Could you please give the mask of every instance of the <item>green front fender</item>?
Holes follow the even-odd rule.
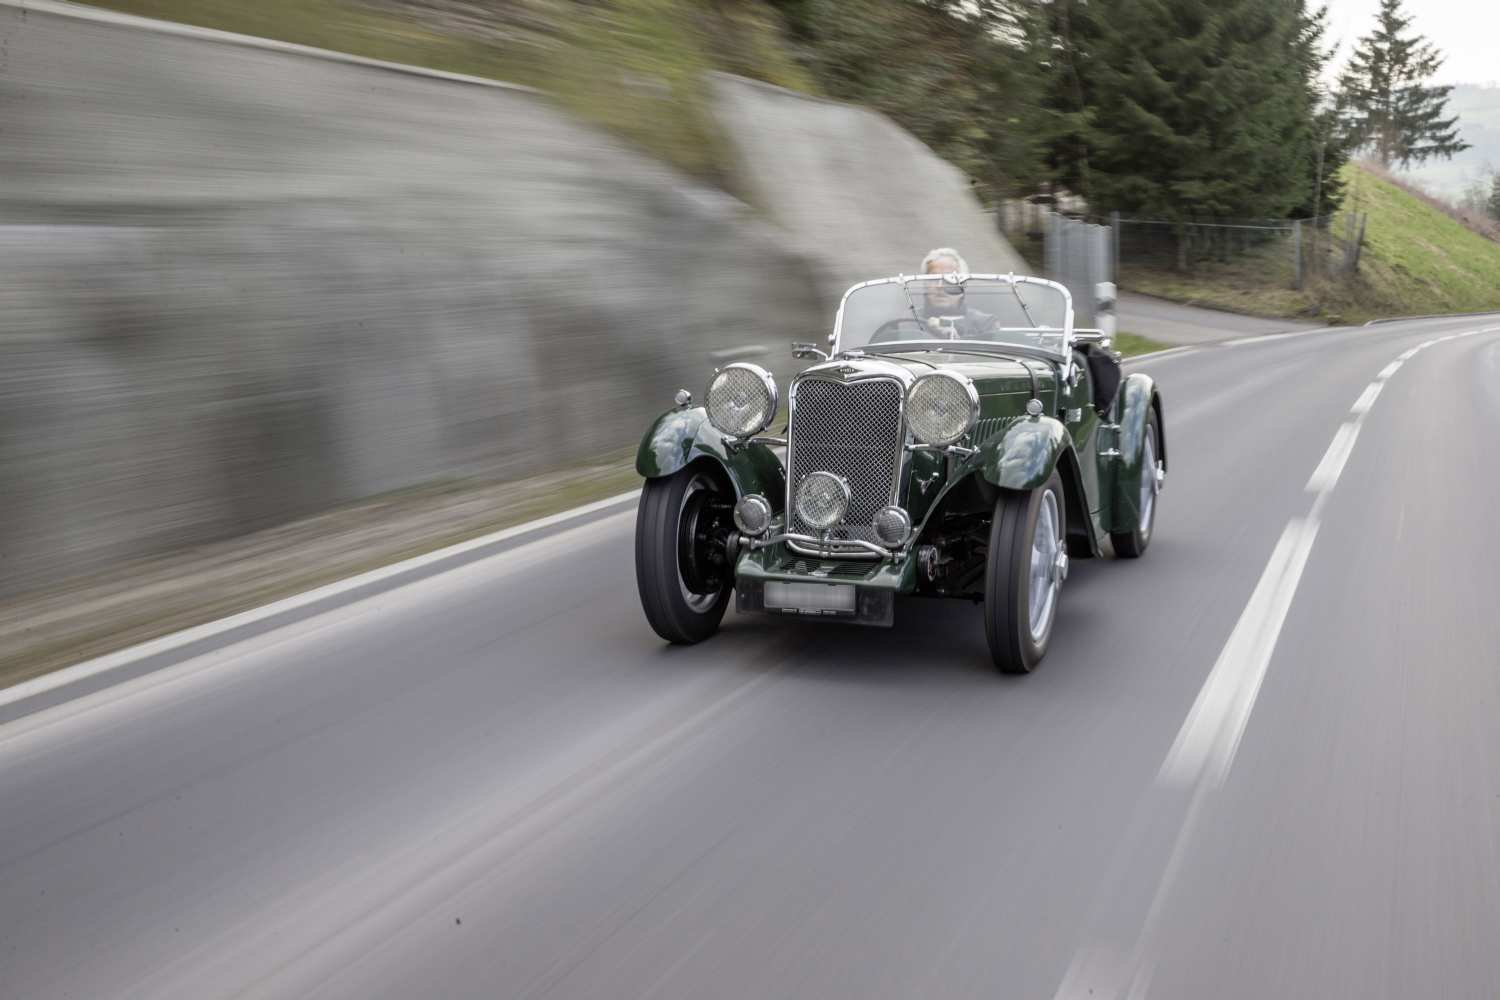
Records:
[[[981,476],[989,483],[1005,489],[1027,491],[1043,487],[1055,470],[1061,478],[1066,502],[1069,533],[1084,541],[1084,547],[1074,552],[1100,554],[1100,527],[1093,512],[1094,507],[1084,485],[1078,458],[1065,425],[1053,417],[1034,417],[1020,420],[1011,425],[1001,437],[984,445],[977,459]]]
[[[644,435],[637,454],[636,467],[639,474],[648,479],[670,475],[701,459],[711,460],[722,468],[734,486],[739,497],[753,492],[766,496],[775,512],[782,509],[786,493],[785,472],[781,461],[769,446],[753,443],[730,446],[708,420],[703,407],[672,409],[657,419]]]
[[[1045,484],[1063,454],[1072,450],[1071,440],[1064,425],[1052,417],[1034,417],[1020,420],[1011,425],[1002,436],[985,444],[980,450],[981,473],[985,480],[999,487],[1015,490],[1033,490]]]
[[[1118,456],[1112,464],[1111,502],[1107,506],[1107,529],[1113,532],[1135,531],[1139,518],[1139,500],[1143,472],[1142,455],[1148,417],[1155,411],[1158,430],[1158,459],[1165,469],[1167,462],[1166,436],[1159,393],[1152,378],[1144,373],[1136,372],[1125,378],[1116,403],[1115,422],[1118,427]]]

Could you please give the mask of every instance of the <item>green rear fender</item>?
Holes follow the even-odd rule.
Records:
[[[671,475],[695,461],[710,460],[722,468],[734,486],[739,497],[753,492],[766,496],[775,512],[782,510],[786,491],[784,466],[769,446],[751,443],[730,447],[722,435],[709,422],[702,406],[670,410],[659,417],[645,433],[637,454],[636,467],[639,474],[648,479]]]
[[[1148,374],[1136,372],[1128,376],[1121,387],[1117,403],[1118,446],[1119,456],[1116,461],[1111,503],[1107,507],[1107,529],[1113,532],[1134,531],[1138,524],[1140,487],[1144,470],[1142,464],[1143,446],[1148,416],[1155,412],[1159,434],[1157,457],[1165,469],[1167,465],[1166,435],[1160,396],[1153,379]]]

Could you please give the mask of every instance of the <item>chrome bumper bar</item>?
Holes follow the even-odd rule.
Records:
[[[822,558],[836,558],[849,548],[856,548],[872,553],[878,557],[896,558],[900,550],[892,550],[861,539],[842,539],[832,542],[815,536],[798,533],[784,532],[756,539],[747,539],[750,549],[758,549],[785,542],[795,542],[816,549]]]

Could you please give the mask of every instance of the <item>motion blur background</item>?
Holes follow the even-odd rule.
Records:
[[[310,0],[104,0],[88,8],[45,0],[0,0],[0,598],[33,591],[148,557],[414,489],[464,490],[587,465],[629,473],[632,444],[680,386],[698,393],[713,364],[745,356],[789,375],[788,342],[826,336],[841,289],[871,275],[913,270],[930,247],[959,246],[975,270],[1043,269],[1038,212],[1147,220],[1172,241],[1158,273],[1135,275],[1141,288],[1287,316],[1339,318],[1354,301],[1369,309],[1408,307],[1426,287],[1406,267],[1338,246],[1345,193],[1376,182],[1344,165],[1359,144],[1340,130],[1331,91],[1337,39],[1306,0],[1192,0],[1168,8],[1126,0]],[[1253,217],[1279,235],[1310,224],[1308,244],[1341,266],[1307,269],[1278,242],[1185,238],[1209,221]],[[1433,308],[1478,308],[1497,285],[1482,273]],[[1168,88],[1149,85],[1138,54],[1149,52]],[[1246,265],[1211,273],[1229,247]]]
[[[883,116],[737,77],[707,74],[709,26],[649,9],[571,19],[553,5],[279,3],[244,5],[245,28],[308,29],[379,53],[535,80],[534,63],[551,65],[567,99],[502,84],[465,83],[71,18],[43,5],[0,6],[0,178],[0,435],[0,589],[9,594],[117,560],[265,526],[340,503],[434,481],[499,480],[622,455],[681,385],[698,391],[714,359],[759,351],[779,373],[791,370],[787,342],[825,336],[842,286],[872,274],[914,269],[932,245],[962,244],[977,267],[1019,268],[961,174]],[[120,4],[186,19],[230,4]],[[767,27],[752,20],[729,41],[751,45]],[[632,75],[630,53],[653,62]],[[615,119],[613,134],[588,120]]]

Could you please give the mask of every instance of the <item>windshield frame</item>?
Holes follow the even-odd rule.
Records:
[[[875,285],[916,282],[938,283],[945,280],[966,283],[971,280],[992,281],[1014,285],[1027,284],[1043,286],[1056,290],[1064,298],[1064,319],[1062,343],[1055,357],[1065,362],[1072,358],[1075,318],[1071,293],[1062,283],[1029,275],[980,273],[900,275],[861,282],[850,287],[841,298],[831,338],[832,356],[836,357],[844,353],[842,344],[845,309],[848,299],[856,292]],[[889,342],[872,351],[867,347],[851,349],[867,353],[887,353],[882,349],[889,347],[898,350],[904,346],[922,350],[923,345],[940,344],[951,350],[954,344],[984,345],[993,351],[997,348],[1029,349],[1051,356],[1053,352],[1035,345],[1013,344],[991,340],[957,340],[933,338]],[[1056,328],[1040,326],[1039,330],[1051,330]]]

